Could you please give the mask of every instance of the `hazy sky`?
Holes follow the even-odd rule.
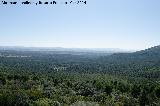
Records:
[[[134,49],[142,49],[146,48],[160,44],[160,0],[87,0],[87,5],[82,4],[76,5],[62,5],[64,4],[45,6],[39,6],[33,5],[29,6],[19,5],[13,5],[15,6],[7,5],[5,6],[0,3],[0,46],[24,46],[61,47],[96,48],[111,48]],[[19,0],[22,1],[27,1],[25,0]]]

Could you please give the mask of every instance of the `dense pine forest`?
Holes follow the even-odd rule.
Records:
[[[22,49],[24,50],[14,49],[0,49],[0,105],[3,106],[160,106],[160,46],[156,46],[148,49],[135,52],[131,53],[117,53],[105,52],[83,51],[72,51],[42,50],[30,50]]]

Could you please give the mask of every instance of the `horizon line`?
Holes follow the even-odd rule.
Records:
[[[69,47],[55,46],[30,46],[16,45],[10,46],[12,45],[0,45],[0,47],[10,47],[25,48],[44,48],[42,49],[48,48],[53,49],[51,48],[55,48],[70,49],[92,49],[90,50],[96,49],[100,50],[101,49],[111,49],[115,50],[128,51],[138,51],[145,50],[149,48],[155,47],[157,46],[151,46],[147,48],[141,49],[134,49],[124,48],[112,47],[114,48],[110,47]]]

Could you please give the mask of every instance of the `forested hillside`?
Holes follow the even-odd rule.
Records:
[[[27,50],[1,49],[0,52],[0,102],[1,106],[160,106],[160,46],[156,46],[145,50],[139,51],[132,53],[114,53],[87,51],[83,52],[79,51],[63,51],[37,50],[35,51],[31,50]]]
[[[104,64],[104,62],[109,69],[107,70],[111,71],[111,74],[114,70],[115,71],[119,74],[120,73],[125,74],[130,76],[139,77],[144,77],[152,79],[155,78],[160,78],[160,46],[156,46],[145,50],[134,52],[136,53],[124,53],[114,54],[111,56],[105,56],[100,58],[99,61],[100,63],[101,61],[103,65]],[[113,68],[113,71],[112,70]]]

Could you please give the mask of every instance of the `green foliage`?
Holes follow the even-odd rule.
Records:
[[[99,106],[99,104],[90,102],[79,101],[75,103],[70,106]]]
[[[72,52],[67,54],[63,52],[47,51],[49,52],[23,51],[0,51],[1,55],[4,55],[0,59],[0,105],[3,106],[69,106],[147,106],[160,106],[160,88],[159,84],[160,78],[160,55],[159,48],[153,48],[148,50],[132,53],[114,54],[110,56],[106,56],[105,54],[89,53],[85,54],[81,53],[78,55]],[[20,56],[18,57],[6,57],[12,55]],[[21,58],[22,54],[29,57]]]
[[[140,95],[141,91],[141,89],[139,85],[133,85],[133,87],[131,91],[132,96],[136,98]]]
[[[25,92],[21,91],[7,91],[3,90],[5,91],[1,92],[0,99],[1,106],[7,106],[5,105],[10,106],[16,105],[17,106],[29,106],[29,100],[30,102],[29,97]]]
[[[157,87],[155,91],[157,97],[160,98],[160,87]]]
[[[130,84],[129,86],[128,83],[124,82],[119,82],[117,87],[118,91],[119,89],[122,93],[129,92],[130,88]]]
[[[61,106],[61,104],[59,102],[51,100],[52,99],[45,98],[41,98],[33,102],[33,105],[36,106]]]
[[[104,90],[108,96],[109,95],[110,95],[112,91],[112,87],[110,85],[106,85],[105,88],[105,90]]]
[[[2,76],[1,78],[0,76],[0,83],[4,85],[6,84],[6,78]]]

